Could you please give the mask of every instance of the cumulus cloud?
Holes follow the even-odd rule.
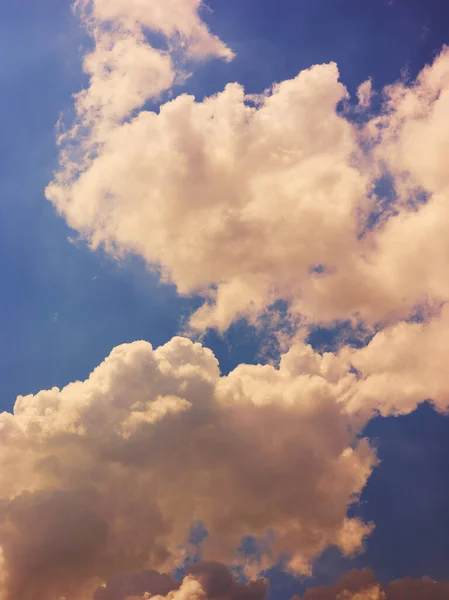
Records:
[[[164,278],[172,280],[181,294],[204,293],[210,300],[193,316],[192,325],[200,329],[211,325],[225,330],[237,315],[253,317],[278,298],[295,299],[299,297],[302,284],[309,278],[311,265],[325,265],[328,270],[338,269],[340,260],[349,260],[357,248],[360,215],[367,212],[369,182],[356,166],[359,155],[354,127],[335,112],[337,104],[348,95],[339,80],[336,64],[314,67],[274,87],[258,107],[250,106],[240,85],[230,83],[223,92],[200,103],[185,94],[161,106],[159,112],[142,111],[134,120],[111,132],[99,155],[85,172],[67,186],[52,183],[46,193],[73,227],[83,233],[96,248],[101,243],[111,250],[139,252],[151,264],[160,266]]]
[[[131,118],[102,130],[101,145],[82,168],[75,169],[63,153],[61,169],[47,189],[47,196],[70,224],[96,248],[101,244],[114,254],[137,252],[182,294],[203,294],[205,303],[191,318],[191,326],[200,331],[212,326],[224,331],[238,316],[254,320],[279,298],[288,302],[291,312],[309,321],[362,320],[371,325],[406,320],[418,306],[429,305],[432,309],[449,298],[444,258],[447,253],[447,171],[444,160],[447,153],[447,106],[449,94],[449,53],[445,48],[433,64],[424,68],[415,81],[397,83],[382,90],[382,111],[363,126],[354,124],[341,107],[348,96],[335,64],[316,65],[288,81],[280,82],[258,97],[246,96],[242,86],[234,82],[215,95],[200,102],[185,94],[161,105],[157,111],[141,110]],[[105,59],[101,40],[94,55],[86,59],[86,69],[92,73],[91,86],[77,97],[80,111],[115,113],[121,118],[133,108],[141,108],[146,97],[157,94],[150,87],[165,88],[174,85],[170,53],[152,49],[141,36],[135,61],[125,38],[116,43]],[[147,13],[138,0],[121,7],[121,2],[95,2],[95,19],[114,23],[127,32],[148,27],[170,37],[175,29],[185,40],[184,54],[230,57],[230,51],[199,22],[197,1],[158,4]],[[369,217],[383,204],[374,186],[383,173],[392,178],[396,196],[373,228]],[[358,88],[359,111],[369,109],[373,89],[369,79]],[[166,75],[145,76],[156,62]],[[144,88],[128,78],[145,81]]]
[[[46,195],[71,226],[95,248],[101,245],[113,254],[138,253],[182,294],[202,294],[204,303],[189,320],[192,329],[226,328],[240,316],[254,321],[278,299],[286,301],[293,316],[306,323],[353,319],[364,322],[379,331],[363,350],[345,347],[335,354],[319,354],[299,341],[282,357],[279,367],[242,365],[224,378],[211,351],[180,337],[155,351],[144,341],[120,347],[83,382],[17,399],[14,414],[0,416],[1,465],[0,544],[3,550],[7,600],[37,597],[50,600],[63,594],[84,600],[99,586],[100,600],[129,585],[129,598],[148,593],[155,576],[148,568],[171,569],[195,550],[188,541],[191,524],[201,521],[209,532],[200,549],[204,558],[243,565],[248,575],[283,559],[293,572],[308,572],[310,561],[331,544],[348,554],[358,550],[372,526],[347,517],[347,507],[359,496],[376,461],[368,442],[356,438],[375,411],[407,413],[428,397],[443,411],[449,404],[444,362],[449,315],[444,305],[449,299],[445,259],[448,254],[447,106],[449,95],[449,53],[447,49],[412,82],[402,81],[383,89],[380,114],[369,117],[373,88],[370,80],[359,86],[357,111],[366,115],[364,126],[352,123],[347,109],[349,96],[335,64],[316,65],[256,96],[248,96],[237,82],[203,101],[184,94],[168,101],[161,96],[185,78],[190,61],[212,57],[230,60],[233,52],[200,21],[201,0],[170,0],[148,4],[142,0],[77,2],[95,45],[84,61],[90,85],[76,96],[74,126],[62,138],[61,165]],[[374,581],[329,592],[327,600],[383,600],[396,593]],[[209,578],[191,573],[181,586],[156,592],[169,599],[209,597]],[[383,200],[376,184],[383,177],[393,182],[387,209],[373,219]],[[255,536],[259,550],[246,558],[236,552],[243,536]],[[134,578],[110,579],[113,573],[146,570],[136,588]],[[231,595],[246,598],[247,588],[238,588]],[[409,320],[419,309],[423,323]],[[161,104],[157,110],[145,106],[150,100]],[[20,477],[13,466],[23,464]]]
[[[449,352],[449,306],[445,305],[434,317],[420,321],[401,322],[380,330],[362,349],[345,346],[335,353],[326,353],[322,355],[303,343],[293,344],[287,353],[281,358],[281,364],[286,365],[293,372],[301,372],[313,375],[319,373],[328,381],[338,381],[339,390],[338,395],[340,401],[354,418],[358,416],[360,423],[366,423],[374,414],[391,415],[407,414],[415,410],[418,404],[429,399],[438,411],[445,413],[449,410],[449,388],[446,363]]]
[[[94,39],[94,50],[85,56],[84,67],[90,78],[88,87],[77,96],[77,111],[79,115],[89,115],[91,124],[100,118],[108,120],[110,126],[115,122],[119,122],[150,99],[158,97],[162,92],[171,88],[178,73],[171,56],[178,46],[190,58],[202,59],[214,56],[230,60],[234,54],[218,38],[210,33],[207,27],[201,20],[198,12],[201,6],[201,0],[171,0],[149,3],[142,0],[78,0],[74,6],[79,9],[83,20]],[[160,33],[166,40],[161,49],[150,43],[146,31]]]
[[[305,288],[306,299],[301,299],[301,305],[306,307],[314,303],[313,317],[346,319],[355,314],[368,322],[397,321],[407,318],[420,307],[434,313],[449,297],[445,258],[448,252],[446,231],[449,217],[447,197],[449,180],[445,163],[448,140],[447,110],[449,99],[449,50],[444,48],[433,64],[425,67],[414,81],[403,81],[387,87],[383,92],[384,101],[380,115],[370,120],[361,132],[361,139],[371,147],[370,159],[376,173],[382,173],[391,180],[395,192],[389,195],[390,207],[380,215],[378,226],[366,234],[353,259],[345,263],[341,269],[315,280],[312,285]]]
[[[419,579],[407,578],[393,581],[385,585],[381,585],[377,580],[373,572],[368,569],[360,571],[354,570],[348,573],[335,585],[318,587],[309,589],[304,596],[302,600],[446,600],[449,596],[449,582],[436,582],[427,577]]]
[[[264,579],[259,579],[245,584],[238,581],[229,569],[225,566],[219,563],[213,562],[202,562],[204,563],[194,564],[190,567],[188,576],[192,577],[199,581],[207,599],[214,599],[237,600],[264,600],[268,591],[268,582]]]
[[[93,41],[93,49],[85,54],[83,68],[89,80],[87,87],[75,95],[75,119],[73,125],[67,129],[63,128],[58,139],[61,149],[60,161],[61,169],[57,177],[58,186],[64,187],[82,171],[90,168],[93,158],[100,154],[102,145],[108,138],[111,132],[125,122],[147,102],[160,100],[163,94],[184,81],[189,75],[189,69],[192,62],[214,57],[231,60],[234,54],[228,47],[212,34],[200,18],[201,0],[168,0],[164,2],[148,2],[144,0],[76,0],[74,6]]]
[[[301,370],[299,353],[293,367],[287,360],[279,367],[242,365],[228,376],[220,376],[217,362],[211,351],[184,338],[177,338],[155,350],[145,341],[119,347],[84,381],[17,399],[13,415],[4,412],[0,419],[1,467],[0,538],[8,578],[6,598],[53,600],[63,595],[82,600],[115,573],[152,568],[171,569],[197,550],[188,544],[192,524],[202,521],[209,534],[200,547],[202,557],[241,565],[252,573],[287,557],[290,570],[307,572],[310,560],[332,544],[348,555],[359,550],[370,525],[346,517],[348,506],[357,499],[376,461],[366,440],[357,440],[357,430],[338,398],[347,383],[330,356],[316,360],[316,373]],[[244,536],[255,536],[260,547],[255,556],[240,556],[236,550]],[[302,361],[306,365],[311,351],[304,348]]]
[[[448,309],[429,323],[400,323],[380,332],[362,349],[343,348],[338,354],[319,354],[301,341],[294,344],[277,367],[241,365],[227,376],[221,376],[213,352],[184,338],[176,338],[156,351],[145,341],[117,347],[86,381],[18,398],[13,414],[3,413],[0,418],[1,469],[0,538],[4,600],[58,599],[65,594],[76,600],[89,600],[98,587],[96,600],[115,600],[121,589],[132,597],[157,588],[162,596],[177,590],[169,576],[157,575],[147,569],[156,568],[168,571],[199,551],[204,558],[240,565],[250,577],[283,558],[291,572],[308,573],[311,560],[332,544],[348,555],[359,550],[372,525],[347,517],[348,505],[357,500],[375,464],[375,456],[367,441],[357,437],[376,410],[384,414],[410,412],[425,396],[433,399],[438,409],[446,411],[449,399],[445,365]],[[191,526],[201,521],[209,534],[197,547],[190,539]],[[253,553],[241,554],[236,550],[245,536],[254,537],[257,548]],[[199,579],[203,592],[208,588],[207,569]],[[364,595],[347,598],[366,600],[366,590],[347,590]],[[370,595],[378,593],[377,582],[369,588]]]
[[[427,322],[411,323],[400,323],[379,332],[365,348],[358,350],[342,350],[340,356],[358,370],[357,382],[347,402],[348,411],[362,411],[367,416],[371,410],[376,410],[385,415],[393,413],[404,414],[413,411],[419,403],[425,400],[431,400],[439,411],[447,412],[449,405],[449,388],[446,374],[447,370],[446,362],[449,351],[448,335],[449,325],[449,307],[445,306],[440,315]]]
[[[162,574],[153,570],[122,573],[117,573],[108,580],[105,585],[98,587],[93,596],[93,600],[129,600],[129,598],[141,598],[146,596],[167,596],[169,593],[179,589],[180,583],[168,574]]]

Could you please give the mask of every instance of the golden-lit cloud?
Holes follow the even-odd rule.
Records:
[[[132,121],[110,131],[99,155],[79,178],[63,186],[56,182],[47,189],[48,196],[66,217],[70,225],[87,236],[95,247],[103,243],[109,250],[138,252],[151,264],[160,266],[164,277],[173,281],[181,294],[203,292],[211,299],[193,316],[192,325],[200,329],[212,325],[225,330],[237,315],[254,316],[279,297],[297,299],[302,285],[309,278],[311,265],[323,264],[332,270],[351,257],[357,248],[358,212],[368,210],[368,182],[352,162],[356,160],[357,149],[355,133],[351,125],[335,113],[335,106],[348,94],[339,81],[336,65],[322,65],[303,72],[295,79],[281,83],[255,107],[248,105],[242,86],[233,83],[214,97],[199,102],[185,94],[161,106],[159,113],[143,111]]]
[[[449,405],[449,389],[446,364],[449,351],[449,310],[446,306],[440,314],[428,322],[414,323],[400,323],[379,332],[367,346],[359,350],[342,349],[340,356],[358,370],[359,378],[347,403],[348,411],[362,411],[367,417],[373,409],[387,415],[392,413],[405,414],[414,410],[419,403],[425,400],[431,400],[437,409],[442,412],[447,412]]]
[[[177,338],[155,350],[144,341],[118,347],[86,380],[17,399],[13,415],[4,412],[0,418],[1,471],[0,540],[8,576],[6,600],[35,598],[52,600],[65,592],[71,598],[82,598],[115,572],[154,568],[171,569],[193,551],[188,542],[192,524],[201,521],[209,533],[201,545],[202,558],[240,564],[252,575],[286,557],[293,572],[308,572],[310,560],[332,544],[348,555],[358,550],[372,526],[346,517],[348,506],[358,498],[376,461],[367,440],[357,440],[358,429],[338,398],[348,381],[325,357],[315,372],[301,371],[297,360],[293,372],[287,360],[279,367],[242,365],[228,376],[221,376],[213,352],[184,338]],[[243,536],[256,536],[261,550],[259,556],[242,556],[236,552]]]
[[[212,351],[181,337],[155,350],[145,341],[117,347],[86,381],[18,398],[13,413],[0,415],[1,471],[0,537],[4,599],[54,599],[65,593],[77,600],[88,600],[100,583],[120,573],[155,568],[170,570],[198,551],[189,539],[192,525],[202,521],[209,535],[200,545],[203,558],[241,565],[250,577],[284,558],[288,569],[297,573],[309,573],[310,561],[332,544],[348,555],[359,550],[372,525],[346,518],[348,506],[359,497],[377,461],[367,441],[357,437],[374,412],[410,412],[428,394],[442,411],[446,409],[448,395],[444,364],[447,310],[433,324],[412,323],[396,325],[377,334],[365,349],[344,348],[337,354],[320,354],[297,341],[281,359],[279,367],[241,365],[228,375],[222,377]],[[258,553],[244,557],[236,550],[246,535],[258,539]],[[417,368],[423,352],[427,358],[428,369]]]
[[[129,115],[134,110],[142,107],[146,101],[160,97],[161,93],[171,88],[179,74],[170,56],[177,48],[188,57],[196,60],[214,56],[230,60],[234,54],[216,36],[212,35],[198,15],[202,0],[169,0],[151,3],[143,0],[78,0],[75,5],[93,38],[95,48],[85,56],[84,69],[89,78],[89,86],[77,95],[76,104],[78,116],[94,127],[94,135],[99,124],[105,120],[110,128]],[[146,34],[148,30],[162,35],[168,40],[160,49],[150,43]]]

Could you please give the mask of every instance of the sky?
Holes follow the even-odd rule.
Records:
[[[0,146],[0,373],[2,385],[0,421],[0,600],[285,600],[439,600],[449,597],[448,383],[449,323],[447,268],[449,105],[449,8],[445,0],[207,0],[69,0],[4,1],[0,16],[1,137]]]

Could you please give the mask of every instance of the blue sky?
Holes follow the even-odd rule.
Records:
[[[81,67],[82,48],[89,42],[68,2],[53,0],[3,2],[0,23],[0,77],[3,84],[0,105],[3,132],[0,143],[0,276],[2,280],[0,342],[1,409],[11,410],[16,397],[83,379],[119,344],[144,339],[159,347],[178,333],[199,300],[178,296],[174,285],[161,285],[137,255],[118,262],[102,250],[90,251],[45,198],[44,191],[57,164],[58,152],[55,143],[55,124],[61,112],[72,108],[72,94],[87,82]],[[444,0],[276,0],[210,0],[202,17],[212,31],[237,53],[234,62],[209,61],[196,70],[183,89],[200,99],[220,91],[230,80],[243,84],[248,93],[260,93],[274,82],[290,78],[311,65],[335,61],[340,68],[341,78],[353,96],[361,82],[371,77],[375,91],[399,79],[405,68],[412,79],[449,41],[447,23],[449,7]],[[352,559],[344,558],[330,548],[316,563],[314,578],[305,585],[330,584],[351,568],[371,567],[381,581],[410,576],[430,576],[438,580],[449,579],[448,505],[449,420],[426,404],[410,415],[373,419],[365,431],[377,448],[381,462],[369,480],[356,510],[368,521],[374,521],[377,527],[367,542],[365,552]],[[256,363],[264,359],[261,347],[264,335],[241,321],[223,335],[209,331],[203,341],[215,352],[224,374],[242,362]],[[272,575],[273,598],[286,598],[305,589],[302,582],[275,570]],[[319,350],[333,335],[332,328],[310,339]]]

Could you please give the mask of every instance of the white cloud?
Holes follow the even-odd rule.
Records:
[[[329,270],[338,269],[351,259],[358,246],[359,213],[368,211],[367,195],[369,182],[355,166],[358,149],[354,128],[334,111],[337,103],[348,94],[338,79],[338,70],[334,64],[315,67],[277,85],[258,108],[249,107],[242,86],[231,84],[221,93],[200,103],[185,94],[160,107],[159,114],[142,111],[133,121],[113,130],[89,169],[69,186],[51,184],[46,193],[73,227],[90,239],[94,247],[101,243],[110,249],[139,252],[151,264],[161,265],[164,276],[172,280],[183,294],[203,292],[211,299],[192,317],[192,325],[200,329],[210,326],[226,329],[236,316],[255,316],[278,297],[297,300],[310,275],[310,266],[324,264]]]
[[[174,281],[181,294],[203,293],[206,303],[192,316],[191,325],[199,331],[211,326],[224,330],[238,317],[256,318],[277,299],[289,301],[291,311],[310,321],[363,320],[369,324],[404,320],[420,305],[436,306],[449,298],[444,257],[447,253],[447,171],[445,163],[447,140],[446,106],[449,98],[449,54],[446,50],[409,85],[401,82],[385,88],[383,112],[359,129],[336,109],[348,95],[334,64],[315,66],[289,81],[283,81],[253,103],[239,84],[229,84],[224,91],[199,103],[185,94],[160,106],[159,112],[142,111],[130,121],[101,130],[101,147],[74,177],[71,163],[63,156],[61,171],[46,194],[71,225],[90,241],[94,248],[101,244],[114,254],[136,252],[161,271],[163,279]],[[95,76],[85,94],[88,109],[123,114],[151,92],[138,83],[121,86],[130,77],[159,87],[170,86],[170,76],[144,78],[146,59],[125,62],[120,57],[106,79]],[[96,3],[97,18],[114,20],[120,27],[149,26],[171,36],[172,26],[160,6],[144,16],[141,3],[136,0],[128,5],[125,19],[122,3]],[[398,199],[372,230],[365,230],[368,214],[377,206],[373,186],[384,168],[392,176]],[[191,16],[179,30],[187,41],[198,26],[197,2],[180,3]],[[358,89],[359,105],[367,109],[373,90],[369,79]],[[425,205],[415,202],[421,190],[428,196]],[[227,57],[227,52],[216,47],[215,55]],[[91,61],[95,65],[110,61],[102,57]],[[114,90],[120,86],[127,91],[124,98]],[[160,64],[168,65],[171,57],[163,55]],[[145,53],[160,52],[145,46]],[[171,10],[173,18],[182,13]]]

